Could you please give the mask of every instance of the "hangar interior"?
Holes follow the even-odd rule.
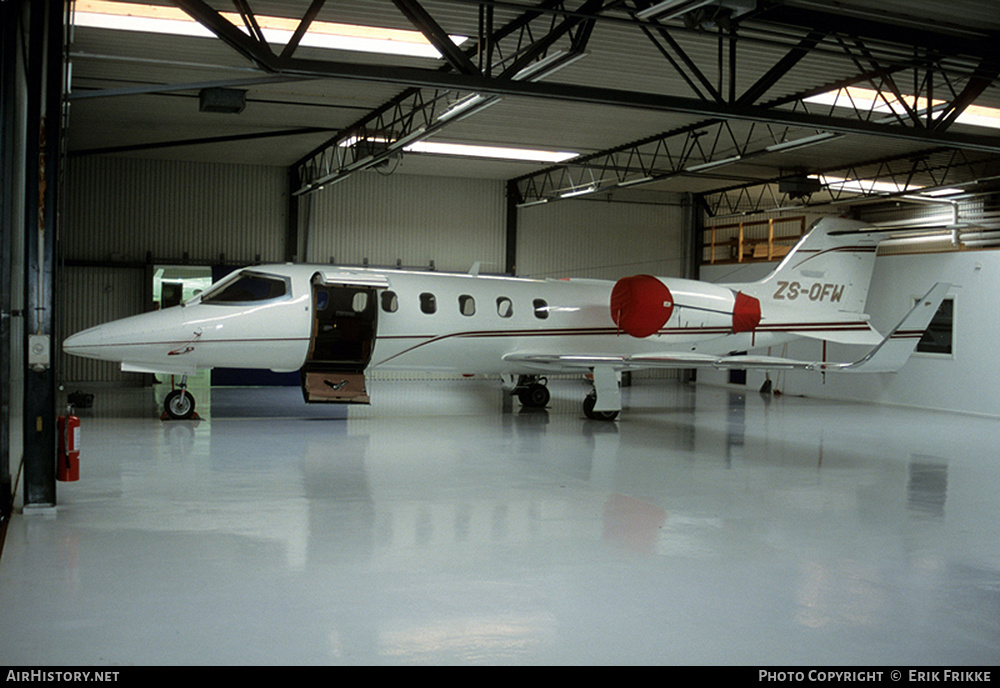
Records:
[[[0,239],[1,498],[0,657],[5,664],[995,664],[1000,654],[1000,479],[992,442],[1000,413],[992,310],[1000,266],[1000,17],[990,2],[915,0],[365,0],[184,0],[143,2],[4,0],[0,2],[3,188]],[[215,370],[192,381],[201,420],[161,422],[158,406],[171,382],[62,354],[61,338],[92,325],[177,303],[239,266],[292,262],[541,277],[610,279],[642,273],[723,282],[763,278],[819,217],[861,219],[883,230],[867,310],[876,329],[887,331],[935,281],[953,285],[927,336],[899,374],[863,376],[701,370],[634,375],[617,422],[590,422],[578,410],[588,383],[577,376],[553,379],[546,409],[523,409],[489,379],[434,374],[374,376],[371,407],[309,406],[280,379]],[[95,396],[81,409],[83,449],[80,481],[56,482],[57,419],[76,390]],[[788,345],[781,355],[854,361],[858,347],[807,341]]]

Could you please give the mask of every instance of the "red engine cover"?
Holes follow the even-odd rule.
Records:
[[[733,332],[736,333],[755,330],[761,321],[761,305],[759,300],[742,292],[737,292],[735,299],[733,313]]]
[[[612,290],[610,306],[612,319],[621,330],[634,337],[644,338],[656,333],[662,328],[669,319],[673,310],[673,300],[669,289],[657,278],[647,275],[638,275],[620,279]]]

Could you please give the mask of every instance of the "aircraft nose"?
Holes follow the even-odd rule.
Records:
[[[99,325],[74,334],[65,339],[62,347],[64,352],[77,356],[92,358],[100,358],[99,352],[101,343],[104,338],[102,334],[105,326]]]
[[[66,353],[87,358],[115,361],[126,361],[138,356],[145,356],[149,354],[147,347],[161,348],[179,335],[178,325],[180,318],[170,308],[165,310],[137,315],[92,327],[70,336],[63,341],[63,349]]]

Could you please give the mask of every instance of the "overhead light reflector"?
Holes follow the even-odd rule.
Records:
[[[523,148],[430,141],[416,141],[406,145],[406,141],[413,138],[413,134],[394,142],[397,148],[401,147],[407,152],[465,157],[470,157],[553,164],[563,162],[577,156],[577,152],[563,151],[551,151]],[[338,144],[342,147],[350,147],[358,144],[359,138],[351,136]],[[386,143],[387,139],[380,137],[368,137],[370,141]],[[421,129],[420,134],[424,133]]]
[[[577,156],[576,152],[558,151],[550,151],[492,146],[462,144],[430,141],[422,141],[410,145],[405,149],[410,152],[470,157],[490,158],[530,162],[551,163],[563,162]]]

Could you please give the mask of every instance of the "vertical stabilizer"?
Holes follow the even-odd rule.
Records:
[[[815,223],[807,235],[799,242],[770,275],[759,282],[739,285],[739,289],[759,299],[766,310],[793,307],[804,320],[815,320],[825,317],[838,320],[848,314],[858,315],[864,313],[876,255],[878,241],[874,228],[861,222],[839,218],[823,218]]]

